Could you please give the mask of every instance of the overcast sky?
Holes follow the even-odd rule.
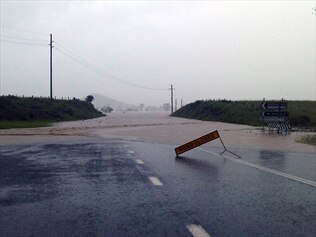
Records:
[[[175,88],[175,98],[182,99],[187,103],[200,99],[229,99],[233,100],[262,99],[315,100],[316,92],[315,77],[315,28],[316,15],[312,13],[316,1],[146,1],[15,1],[1,1],[1,94],[49,96],[49,34],[53,33],[53,95],[59,97],[73,97],[82,98],[91,93],[100,93],[118,100],[135,104],[141,103],[159,105],[170,101],[170,90],[151,90],[142,88],[168,89],[172,83]]]

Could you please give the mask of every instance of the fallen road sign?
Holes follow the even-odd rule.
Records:
[[[197,147],[215,139],[220,138],[218,131],[217,130],[210,133],[196,139],[187,143],[176,148],[175,147],[175,152],[177,156],[185,152]]]

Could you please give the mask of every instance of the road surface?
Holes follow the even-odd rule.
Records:
[[[100,129],[93,126],[83,129],[75,129],[76,124],[58,126],[54,129],[78,130],[83,136],[52,136],[45,132],[40,136],[25,136],[25,129],[22,136],[2,136],[0,164],[0,236],[197,236],[315,236],[316,230],[315,151],[302,149],[294,150],[292,144],[288,150],[254,146],[228,146],[229,150],[241,156],[241,159],[226,151],[222,157],[223,146],[216,141],[175,157],[174,147],[182,143],[172,144],[174,133],[167,136],[170,126],[163,122],[158,125],[151,122],[145,126],[136,125],[134,120],[133,126],[120,126]],[[174,126],[182,127],[201,126],[198,121],[186,120],[179,123],[171,120]],[[229,131],[237,132],[236,138],[245,132],[248,136],[252,128],[232,128],[227,125]],[[155,134],[147,133],[148,141],[144,141],[144,130],[150,131],[160,128]],[[165,134],[165,145],[157,134],[161,135]],[[184,140],[191,135],[183,132]],[[120,137],[127,133],[128,139]],[[282,139],[281,135],[275,139]],[[224,140],[229,141],[227,136]]]
[[[216,148],[212,149],[208,147],[191,151],[179,158],[175,158],[173,146],[167,145],[108,140],[104,141],[87,139],[87,141],[43,144],[1,146],[0,199],[1,214],[0,221],[1,236],[178,236],[193,236],[189,228],[193,226],[201,228],[210,236],[313,236],[315,232],[315,183],[312,165],[315,159],[312,154],[265,151],[245,150],[233,150],[244,158],[238,159],[255,164],[259,167],[268,168],[313,182],[306,183],[277,174],[234,161],[234,157],[220,157]],[[306,165],[301,165],[297,171],[295,167],[300,159],[306,159]]]

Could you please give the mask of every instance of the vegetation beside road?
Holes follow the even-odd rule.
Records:
[[[316,146],[316,134],[312,135],[306,135],[302,136],[300,139],[296,140],[301,143],[304,143]]]
[[[47,127],[52,125],[53,121],[46,120],[42,121],[16,121],[0,120],[0,129],[20,128],[30,128],[43,127]]]
[[[97,111],[93,106],[89,100],[83,101],[77,99],[67,100],[63,100],[44,98],[25,97],[25,98],[13,96],[0,96],[0,129],[15,128],[49,126],[52,122],[77,120],[84,119],[89,119],[103,116],[101,112]]]
[[[241,101],[219,100],[201,100],[191,103],[181,108],[172,114],[172,116],[179,117],[209,121],[216,121],[257,126],[261,126],[260,118],[262,110],[260,106],[263,101]],[[316,127],[316,101],[288,101],[289,120],[291,125],[295,127],[314,128]]]

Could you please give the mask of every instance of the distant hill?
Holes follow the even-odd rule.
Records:
[[[138,108],[138,106],[133,105],[129,104],[119,101],[113,99],[103,95],[99,94],[91,94],[95,97],[94,98],[93,102],[92,102],[96,109],[100,110],[103,106],[108,106],[108,105],[114,109],[114,110],[118,111],[133,110],[137,110]]]
[[[261,126],[260,115],[262,112],[260,105],[262,101],[240,101],[218,100],[200,100],[193,103],[191,103],[183,107],[172,114],[172,116],[179,117],[211,121],[217,121],[249,125],[257,126]],[[289,122],[292,126],[301,127],[316,127],[316,101],[288,101]]]

